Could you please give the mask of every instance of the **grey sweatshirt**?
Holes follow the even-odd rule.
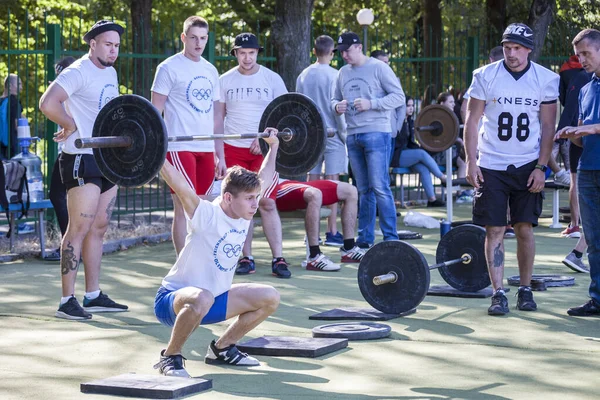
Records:
[[[391,112],[405,103],[405,96],[399,81],[389,66],[381,61],[369,57],[362,66],[345,65],[339,70],[331,106],[335,109],[335,105],[342,100],[347,100],[348,106],[346,113],[347,133],[351,134],[373,132],[392,132]],[[353,104],[355,98],[363,98],[371,100],[371,109],[358,113]]]

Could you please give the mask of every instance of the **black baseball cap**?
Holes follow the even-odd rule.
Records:
[[[514,23],[509,25],[506,29],[503,34],[501,43],[510,42],[518,44],[523,46],[532,50],[534,49],[534,42],[533,40],[534,34],[531,28],[526,25],[522,23]]]
[[[339,51],[340,52],[345,51],[351,46],[354,44],[359,44],[361,43],[359,37],[356,33],[352,32],[345,32],[339,36],[337,43],[338,43],[337,47],[334,49]]]
[[[116,31],[120,36],[124,33],[124,28],[120,25],[112,21],[104,20],[100,20],[94,24],[90,30],[84,35],[83,39],[88,45],[92,39],[101,34],[108,31]]]
[[[259,53],[263,51],[263,47],[259,45],[257,37],[251,33],[245,32],[237,35],[235,39],[234,46],[229,53],[233,56],[235,56],[235,50],[242,48],[246,48],[257,49]]]

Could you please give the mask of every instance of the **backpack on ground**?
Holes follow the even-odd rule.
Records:
[[[17,161],[11,160],[5,160],[0,163],[0,205],[5,209],[7,220],[10,221],[9,212],[8,208],[10,204],[21,204],[21,214],[17,219],[26,216],[30,206],[29,193],[26,172],[27,168]],[[10,227],[6,237],[10,237],[11,233]],[[24,198],[24,192],[26,197]]]

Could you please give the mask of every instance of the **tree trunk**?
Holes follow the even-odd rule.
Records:
[[[530,9],[528,24],[530,28],[534,31],[534,49],[530,55],[530,60],[537,61],[541,54],[544,45],[545,39],[549,29],[549,25],[553,22],[556,8],[556,0],[533,0]]]
[[[296,79],[303,69],[310,64],[310,47],[307,47],[308,42],[307,38],[311,38],[311,17],[315,0],[298,0],[294,1],[284,0],[276,0],[275,9],[275,20],[272,25],[272,37],[275,53],[277,60],[277,71],[280,75],[289,91],[295,90],[295,85]]]
[[[152,8],[152,0],[131,0],[131,18],[132,22],[131,31],[133,48],[126,50],[141,54],[152,54],[151,34],[152,28],[151,22]],[[133,84],[134,92],[149,99],[150,97],[150,88],[153,77],[151,73],[151,64],[149,58],[133,58]]]
[[[423,32],[423,54],[425,58],[432,58],[441,57],[443,48],[442,39],[442,25],[440,5],[441,0],[422,0]],[[437,61],[426,61],[424,66],[423,73],[423,80],[424,86],[434,85],[436,94],[440,92],[443,84],[441,74],[441,62]]]
[[[506,17],[507,7],[506,0],[486,0],[486,12],[488,24],[488,37],[498,42],[506,26]]]

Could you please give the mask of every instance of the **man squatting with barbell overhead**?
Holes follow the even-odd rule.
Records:
[[[521,285],[518,290],[517,309],[524,311],[535,311],[537,307],[530,286],[535,254],[535,243],[533,227],[537,225],[542,206],[546,166],[551,154],[558,95],[559,75],[527,59],[534,46],[533,31],[526,25],[518,23],[509,25],[502,36],[504,59],[473,71],[473,82],[468,91],[469,96],[465,129],[465,141],[467,161],[467,179],[476,189],[473,205],[473,223],[486,226],[485,253],[490,277],[494,291],[488,311],[489,315],[503,315],[509,312],[508,302],[502,285],[505,259],[503,242],[507,218],[507,204],[510,209],[510,224],[514,227],[517,240],[517,258]],[[478,123],[483,115],[483,126],[478,135]]]
[[[224,364],[242,366],[258,366],[258,360],[238,350],[234,344],[278,309],[279,293],[271,286],[253,283],[232,284],[237,262],[235,254],[239,253],[246,239],[252,218],[257,210],[259,199],[268,190],[275,172],[276,155],[279,145],[276,129],[266,128],[270,135],[265,139],[270,148],[258,174],[238,166],[229,169],[222,184],[221,195],[212,202],[200,199],[181,174],[166,160],[160,175],[175,192],[182,203],[189,230],[184,247],[172,268],[162,282],[155,299],[155,314],[160,322],[173,328],[168,345],[161,353],[160,360],[155,366],[163,375],[189,377],[183,365],[184,358],[181,353],[183,346],[194,330],[201,324],[217,323],[238,316],[219,339],[210,343],[205,359],[207,364]]]
[[[94,122],[101,108],[112,99],[119,95],[117,75],[113,66],[119,54],[120,36],[124,30],[120,25],[109,21],[99,21],[84,36],[84,41],[89,44],[89,52],[64,70],[50,85],[40,99],[39,109],[52,121],[63,127],[55,134],[55,141],[65,143],[59,161],[61,178],[67,190],[67,198],[69,223],[61,244],[62,295],[56,317],[74,320],[92,319],[90,312],[126,311],[129,307],[114,302],[100,290],[99,283],[103,238],[108,226],[116,199],[117,187],[102,175],[94,159],[91,149],[79,149],[74,146],[75,139],[91,137]],[[82,307],[74,296],[76,276],[82,256],[85,269],[85,294]]]

